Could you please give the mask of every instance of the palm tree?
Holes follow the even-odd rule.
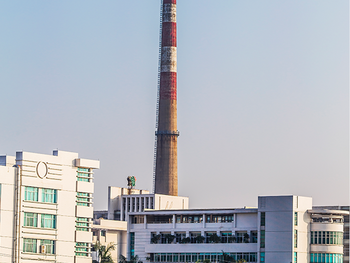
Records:
[[[114,259],[113,261],[111,254],[111,251],[115,250],[115,244],[113,243],[109,243],[107,246],[103,245],[98,241],[94,244],[94,248],[97,252],[98,250],[98,262],[103,263],[114,263]]]

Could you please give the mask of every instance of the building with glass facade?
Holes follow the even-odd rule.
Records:
[[[83,159],[79,158],[77,153],[58,151],[54,151],[52,155],[48,155],[25,152],[17,152],[16,157],[6,156],[0,156],[0,262],[22,263],[29,262],[60,262],[91,263],[92,233],[91,229],[93,216],[92,197],[94,188],[93,177],[93,169],[99,169],[99,161]]]

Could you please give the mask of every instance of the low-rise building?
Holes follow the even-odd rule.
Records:
[[[208,260],[212,262],[227,260],[238,260],[243,259],[249,262],[271,263],[276,262],[297,263],[322,262],[343,263],[343,217],[350,212],[338,210],[312,209],[312,198],[297,196],[261,196],[258,200],[258,208],[216,209],[199,209],[129,212],[128,231],[128,259],[136,255],[143,261],[148,260],[152,262],[194,262]]]

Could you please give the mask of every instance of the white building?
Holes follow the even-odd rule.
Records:
[[[133,212],[129,213],[128,230],[128,257],[137,255],[143,261],[148,260],[152,262],[194,262],[208,260],[212,262],[222,261],[225,256],[235,260],[244,259],[248,262],[277,263],[307,263],[322,262],[343,263],[343,216],[349,214],[349,211],[318,209],[312,209],[312,199],[308,197],[294,196],[261,196],[258,201],[258,208],[220,209],[206,209],[172,210]]]
[[[187,197],[163,195],[159,194],[151,194],[146,190],[133,189],[109,186],[108,191],[108,211],[96,211],[94,218],[93,231],[93,243],[98,241],[103,245],[107,245],[114,242],[116,249],[110,253],[117,263],[120,255],[127,256],[127,222],[129,213],[134,212],[142,212],[146,210],[155,210],[188,209],[189,203],[189,198]],[[94,253],[92,257],[96,257]]]
[[[94,190],[93,175],[93,169],[99,169],[99,161],[83,159],[79,158],[77,153],[58,151],[54,151],[52,155],[39,154],[26,152],[17,152],[16,157],[6,156],[0,156],[0,184],[1,188],[0,211],[0,262],[13,262],[17,263],[34,262],[70,262],[83,263],[91,262],[91,254],[92,234],[91,230],[93,213],[92,196]]]

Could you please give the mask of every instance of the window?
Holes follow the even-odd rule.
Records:
[[[229,223],[234,221],[234,217],[233,214],[219,215],[216,214],[206,215],[206,223]]]
[[[261,212],[260,225],[261,226],[265,226],[265,212]]]
[[[297,252],[294,252],[294,263],[297,263]]]
[[[343,263],[343,254],[327,253],[311,253],[310,256],[310,262],[313,263],[322,263],[326,262],[335,263]]]
[[[77,171],[77,180],[79,181],[90,182],[91,178],[90,177],[90,169],[86,168],[78,168]]]
[[[105,230],[101,230],[101,236],[105,237],[106,235],[106,231]]]
[[[23,241],[23,252],[36,253],[37,253],[37,240],[35,239],[24,238]]]
[[[130,250],[129,253],[130,251],[130,256],[133,257],[135,252],[135,247],[134,249],[135,243],[135,234],[134,232],[130,232],[130,237],[129,235],[130,239],[130,244],[129,248],[130,246]]]
[[[89,243],[78,242],[77,244],[76,242],[75,250],[75,254],[76,256],[80,256],[87,257],[89,252]]]
[[[55,254],[55,242],[52,240],[40,240],[40,244],[41,246],[45,246],[45,250],[46,254]]]
[[[45,214],[41,214],[41,227],[44,228],[48,228],[55,229],[56,227],[56,215]]]
[[[260,261],[261,263],[265,262],[265,252],[260,252]]]
[[[265,230],[261,230],[260,233],[260,248],[265,248]]]
[[[76,217],[76,231],[84,231],[88,232],[89,230],[89,219],[87,218],[78,217],[77,219]],[[102,234],[102,231],[101,232]]]
[[[311,231],[311,244],[324,244],[339,245],[343,245],[343,232],[331,231]]]
[[[24,226],[31,227],[36,227],[39,225],[37,224],[38,218],[38,214],[36,213],[29,213],[25,212],[24,215]]]
[[[242,232],[237,232],[236,235],[236,242],[239,243],[243,243],[244,237],[244,233]]]
[[[53,189],[44,189],[46,188],[42,189],[42,202],[51,203],[57,203],[57,198],[56,196],[57,190]]]
[[[91,198],[89,193],[78,192],[77,194],[76,201],[76,205],[79,206],[90,206],[91,202]]]
[[[294,212],[294,225],[297,226],[298,224],[298,213],[296,212]]]
[[[252,239],[252,243],[257,243],[258,237],[258,233],[256,231],[252,231],[251,236]]]
[[[36,187],[27,187],[26,185],[25,190],[25,201],[33,201],[38,202],[38,188]]]
[[[298,235],[298,231],[296,230],[294,230],[294,248],[297,248]]]

